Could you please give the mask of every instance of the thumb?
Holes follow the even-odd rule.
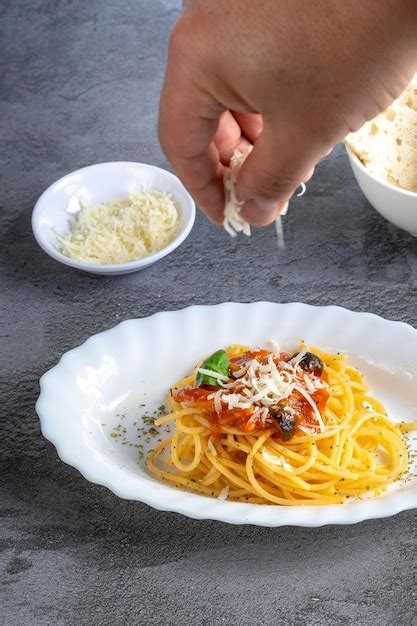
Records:
[[[272,128],[265,125],[262,133],[255,143],[252,151],[243,164],[239,172],[236,183],[236,195],[239,201],[244,202],[242,213],[247,220],[256,226],[263,226],[272,222],[300,184],[307,181],[312,176],[315,164],[321,156],[321,151],[316,149],[303,137],[287,132],[278,132]]]

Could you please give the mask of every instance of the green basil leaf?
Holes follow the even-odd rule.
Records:
[[[229,363],[227,355],[224,350],[218,350],[204,361],[200,366],[200,368],[221,374],[225,376],[229,376]],[[201,385],[219,386],[217,378],[213,377],[197,372],[196,381],[196,385],[197,387]]]

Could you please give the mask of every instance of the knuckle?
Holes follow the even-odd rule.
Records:
[[[185,31],[184,22],[183,18],[175,23],[170,35],[168,48],[169,56],[175,59],[179,56],[180,58],[186,52],[187,48],[187,35]]]
[[[198,46],[200,26],[199,21],[192,15],[184,15],[174,25],[171,31],[168,48],[169,56],[171,58],[176,62],[185,57],[193,60],[198,52],[200,47]]]

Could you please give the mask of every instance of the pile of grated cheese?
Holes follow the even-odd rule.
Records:
[[[173,240],[179,226],[179,213],[172,195],[149,188],[131,190],[129,195],[103,204],[81,203],[81,210],[71,219],[70,232],[62,236],[57,234],[59,251],[71,258],[104,265],[126,263],[143,258],[162,249]]]
[[[280,361],[276,364],[273,353],[269,355],[267,364],[263,365],[255,358],[251,360],[239,370],[233,373],[234,381],[226,383],[227,377],[217,374],[218,384],[222,388],[209,395],[206,399],[213,399],[215,412],[220,412],[225,404],[228,410],[236,408],[248,409],[255,405],[255,410],[249,420],[261,419],[264,423],[269,421],[269,408],[287,399],[296,391],[310,404],[320,430],[324,432],[325,428],[320,412],[312,396],[318,389],[326,388],[327,384],[315,375],[309,376],[298,366],[308,350],[304,349],[289,361]],[[207,370],[198,369],[202,373],[207,373]],[[292,413],[291,407],[285,409]]]
[[[238,233],[242,232],[247,236],[251,235],[250,225],[241,214],[243,203],[237,200],[235,192],[235,187],[238,174],[241,167],[253,148],[252,145],[244,152],[237,150],[233,154],[228,168],[225,169],[224,180],[225,202],[223,226],[230,236],[235,237]],[[275,223],[278,249],[285,249],[284,234],[282,220],[282,216],[287,214],[289,203],[287,202],[276,219]],[[306,187],[304,183],[301,184],[301,191],[297,196],[301,196],[306,192]]]

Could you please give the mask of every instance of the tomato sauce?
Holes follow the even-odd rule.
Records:
[[[271,354],[272,354],[269,350],[261,349],[259,350],[248,351],[237,357],[232,357],[230,360],[230,367],[232,371],[235,371],[246,365],[250,361],[255,359],[263,365],[266,365]],[[278,356],[274,354],[274,361],[277,365],[281,361],[288,361],[292,356],[288,353],[283,352]]]
[[[244,432],[258,431],[270,428],[276,422],[269,420],[265,422],[259,417],[250,419],[257,407],[228,409],[224,402],[220,411],[216,412],[214,406],[214,400],[208,397],[222,387],[213,387],[203,386],[197,387],[187,386],[173,391],[173,398],[187,407],[194,407],[206,412],[214,434],[221,431],[221,427],[228,427],[235,428]],[[317,429],[318,424],[311,405],[300,392],[294,391],[284,404],[294,410],[296,417],[296,425]],[[271,354],[268,350],[256,350],[247,352],[240,356],[230,359],[230,369],[236,372],[251,360],[255,359],[262,364],[266,364]],[[329,396],[328,392],[324,389],[319,389],[311,395],[320,413],[324,412]],[[292,356],[287,353],[281,353],[278,357],[274,357],[275,362],[288,361]],[[243,388],[233,388],[233,393],[239,393]],[[320,378],[327,381],[327,376],[323,373]]]

